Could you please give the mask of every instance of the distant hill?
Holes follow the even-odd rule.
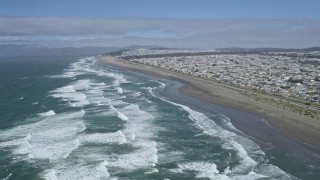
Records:
[[[309,47],[311,48],[307,48],[307,50],[312,51],[320,51],[320,47]]]
[[[121,54],[125,50],[142,48],[151,49],[173,49],[154,45],[149,46],[145,46],[135,45],[124,47],[85,47],[77,48],[73,47],[55,48],[51,48],[38,45],[27,45],[23,44],[21,45],[9,44],[4,45],[0,45],[0,56],[34,56],[39,55],[43,56],[62,55],[92,56],[97,55],[104,54],[113,55],[117,55]],[[320,47],[313,47],[302,49],[296,49],[274,48],[246,48],[231,47],[227,48],[219,48],[215,50],[222,51],[226,51],[232,53],[243,53],[276,52],[301,52],[316,51],[320,51]]]
[[[112,56],[119,56],[125,51],[137,49],[141,48],[148,49],[164,50],[173,49],[173,48],[162,47],[158,46],[127,46],[129,47],[125,47],[121,49],[114,51],[104,52],[103,55]]]
[[[141,48],[152,49],[171,49],[166,47],[154,45],[148,45],[144,46],[140,45],[130,45],[132,46],[127,46],[120,49],[137,49]]]
[[[81,55],[85,56],[94,55],[98,55],[107,52],[119,50],[119,48],[111,47],[86,47],[76,48],[72,47],[58,48],[52,48],[44,47],[33,45],[15,45],[9,44],[7,45],[0,45],[0,56],[34,56],[39,55],[43,56],[62,55]]]
[[[103,54],[105,53],[117,51],[125,49],[150,48],[157,49],[163,49],[163,47],[157,46],[143,46],[135,45],[124,47],[84,47],[78,48],[72,47],[56,48],[52,48],[36,45],[23,45],[7,44],[5,45],[0,45],[0,56],[34,56],[38,55],[42,56],[63,55],[69,55],[90,56]]]
[[[245,48],[233,47],[229,47],[227,48],[219,48],[215,50],[218,50],[223,51],[240,52],[298,52],[315,51],[320,51],[320,47],[314,47],[298,49],[288,48]]]
[[[315,47],[303,49],[295,49],[275,48],[233,48],[222,48],[213,50],[187,51],[178,51],[182,49],[162,48],[143,48],[149,50],[174,50],[169,52],[164,51],[164,53],[157,53],[157,51],[153,53],[149,54],[140,53],[131,55],[127,55],[121,58],[126,59],[130,59],[135,58],[133,59],[150,58],[164,57],[181,56],[198,56],[209,55],[230,54],[228,55],[237,54],[244,54],[242,55],[250,54],[254,54],[275,55],[293,57],[320,58],[319,52],[312,52],[320,50],[320,47]],[[112,56],[120,56],[124,53],[122,52],[138,49],[140,48],[135,48],[127,49],[125,48],[120,50],[108,52],[103,53],[103,55]]]

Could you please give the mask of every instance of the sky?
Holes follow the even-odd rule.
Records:
[[[68,46],[79,47],[89,46],[110,47],[120,47],[132,45],[154,45],[181,48],[199,48],[204,49],[230,47],[242,47],[246,48],[267,47],[299,48],[320,46],[320,0],[314,0],[160,0],[42,0],[0,0],[0,44],[33,44],[51,47],[64,47]]]

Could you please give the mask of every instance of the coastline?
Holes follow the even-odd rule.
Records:
[[[241,111],[251,113],[265,119],[270,126],[302,142],[319,151],[320,151],[320,121],[312,118],[294,113],[290,111],[277,108],[271,106],[244,95],[236,90],[215,82],[191,76],[160,69],[145,65],[134,63],[108,56],[101,56],[99,60],[101,63],[142,73],[155,77],[181,82],[185,85],[177,89],[181,94],[198,99],[209,104],[223,106],[227,108],[231,108],[237,111]],[[233,122],[238,129],[245,132],[250,131],[254,131],[245,126],[245,123],[241,122]]]

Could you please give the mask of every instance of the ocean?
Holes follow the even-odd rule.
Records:
[[[0,111],[1,115],[0,124],[0,180],[19,179],[125,179],[259,179],[319,179],[320,175],[318,169],[299,160],[286,156],[288,152],[281,152],[274,149],[263,149],[256,143],[234,127],[227,116],[216,111],[207,112],[195,109],[164,95],[163,91],[168,85],[165,81],[119,69],[99,64],[96,57],[52,56],[54,57],[0,57]]]

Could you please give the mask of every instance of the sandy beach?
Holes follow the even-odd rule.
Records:
[[[264,118],[272,127],[282,132],[291,136],[308,145],[320,150],[320,121],[314,118],[309,117],[283,109],[274,107],[262,102],[254,100],[254,99],[244,95],[232,87],[204,79],[182,74],[155,68],[141,64],[137,64],[108,56],[101,56],[100,61],[101,63],[130,70],[135,71],[156,77],[172,80],[184,83],[184,85],[178,89],[180,93],[203,101],[207,103],[214,104],[241,111],[252,113]],[[241,126],[241,122],[235,125],[240,131],[246,131],[244,126]],[[248,128],[247,131],[251,131]]]

